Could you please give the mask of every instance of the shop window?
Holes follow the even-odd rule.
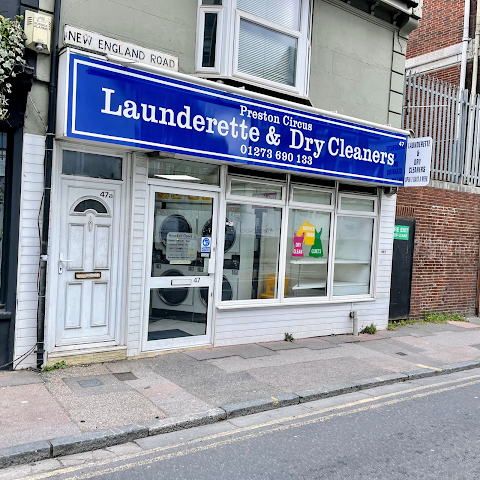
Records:
[[[287,91],[304,96],[308,96],[308,80],[310,61],[310,9],[308,0],[285,0],[281,2],[273,0],[199,0],[197,51],[197,72],[229,77],[264,87]]]
[[[235,230],[235,242],[233,246],[226,235],[225,240],[224,267],[224,276],[230,280],[231,288],[237,291],[228,296],[232,300],[269,299],[278,298],[277,286],[281,223],[282,215],[281,208],[273,207],[265,207],[260,205],[238,204],[228,203],[226,211],[228,226]]]
[[[334,272],[333,296],[368,294],[370,291],[371,263],[374,226],[374,219],[351,216],[338,216],[337,221]]]
[[[122,180],[122,158],[118,157],[81,152],[75,151],[63,150],[62,174],[116,180]]]
[[[214,185],[219,185],[220,173],[220,167],[216,165],[171,158],[149,157],[148,176],[154,178],[161,180],[166,180]]]
[[[270,182],[257,178],[238,177],[230,177],[227,193],[224,264],[223,275],[233,287],[222,295],[222,301],[272,299],[279,302],[305,298],[331,299],[335,297],[371,295],[372,263],[376,225],[378,199],[376,195],[348,193],[338,193],[339,189],[324,185],[317,187],[291,183],[289,197],[283,195],[288,183]]]
[[[287,235],[286,270],[285,285],[285,298],[300,297],[327,296],[327,270],[329,241],[331,217],[331,213],[312,210],[290,209]]]

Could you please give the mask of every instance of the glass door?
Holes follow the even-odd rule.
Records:
[[[151,350],[207,344],[211,342],[211,324],[210,319],[213,308],[213,289],[215,258],[216,210],[216,193],[177,188],[173,189],[151,186],[151,223],[150,250],[151,259],[148,286],[148,309],[147,350]]]

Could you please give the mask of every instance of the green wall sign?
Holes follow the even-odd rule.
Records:
[[[394,239],[401,240],[408,240],[409,238],[409,226],[405,226],[397,225],[394,228]]]

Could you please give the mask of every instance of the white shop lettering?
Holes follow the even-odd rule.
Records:
[[[182,110],[176,112],[170,108],[160,107],[144,103],[139,104],[129,99],[125,100],[121,104],[117,99],[112,105],[112,97],[116,91],[108,88],[101,88],[105,95],[104,107],[101,112],[108,115],[121,116],[130,119],[152,123],[212,134],[218,134],[224,137],[229,136],[247,141],[258,142],[260,138],[260,130],[255,126],[250,126],[243,117],[238,124],[235,116],[229,121],[192,113],[190,106],[184,105]],[[347,144],[344,138],[330,137],[328,141],[321,139],[306,136],[302,130],[291,127],[293,125],[309,130],[310,124],[306,122],[296,121],[290,117],[288,123],[285,116],[283,120],[284,124],[290,126],[290,140],[289,148],[295,150],[301,150],[315,159],[319,158],[326,143],[330,156],[390,165],[394,165],[395,154]],[[280,118],[265,111],[252,110],[241,104],[239,116],[275,123],[280,123]],[[271,125],[265,139],[269,145],[279,146],[281,134],[275,132],[275,126]]]

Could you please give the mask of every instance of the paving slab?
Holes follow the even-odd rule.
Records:
[[[332,336],[322,337],[322,340],[337,344],[346,343],[351,343],[360,342],[360,340],[358,336],[348,335],[335,335],[337,336]]]
[[[243,345],[223,347],[224,350],[231,353],[236,356],[239,356],[243,358],[254,358],[268,356],[272,355],[276,355],[276,352],[270,349],[257,344],[252,344],[250,345]]]
[[[24,385],[37,384],[43,383],[41,376],[36,372],[24,370],[25,371],[0,371],[0,388],[7,387]]]
[[[377,333],[375,334],[369,334],[365,333],[363,334],[359,334],[358,337],[361,342],[366,342],[376,340],[381,340],[385,339],[385,336],[382,335]]]
[[[269,349],[275,351],[283,350],[287,350],[299,348],[302,348],[302,344],[301,344],[300,340],[297,340],[292,342],[284,341],[279,341],[263,343],[259,343],[257,344],[261,346]]]
[[[324,340],[318,337],[314,338],[300,339],[295,342],[302,348],[307,348],[313,350],[321,350],[326,349],[333,348],[337,347],[338,343]]]
[[[359,379],[368,378],[384,375],[390,372],[382,368],[375,367],[360,359],[352,358],[341,358],[337,359],[329,359],[290,365],[285,365],[281,367],[269,367],[252,370],[251,373],[257,380],[287,392],[293,392],[331,385],[339,383],[339,378],[343,382],[347,382]]]
[[[454,325],[463,328],[480,328],[480,325],[477,325],[473,323],[468,322],[454,321],[448,321],[447,323],[451,325]]]
[[[56,427],[68,425],[72,425],[71,419],[68,416],[60,403],[51,395],[43,384],[32,384],[12,387],[3,387],[0,391],[0,410],[2,413],[0,420],[0,448],[12,445],[17,445],[23,443],[25,436],[21,433],[28,430],[50,427]],[[38,434],[36,440],[40,440]],[[27,441],[33,441],[33,438]]]
[[[105,375],[99,375],[91,377],[86,377],[82,376],[80,377],[64,378],[63,380],[75,396],[80,397],[85,397],[95,395],[111,394],[114,393],[132,390],[132,387],[125,382],[121,381],[112,374],[107,374]]]
[[[364,342],[362,346],[369,349],[379,352],[391,355],[400,353],[412,354],[425,352],[425,349],[419,347],[415,345],[411,345],[404,342],[401,342],[391,338],[386,338],[381,342]]]
[[[80,397],[70,396],[58,397],[59,401],[82,432],[86,432],[128,425],[134,423],[149,422],[158,419],[166,417],[165,413],[152,402],[148,399],[134,390],[126,392],[116,392],[108,394],[94,395],[87,397]]]
[[[233,351],[229,351],[224,349],[225,348],[217,347],[219,348],[203,349],[183,352],[187,355],[199,361],[207,360],[217,358],[222,358],[237,355]]]

